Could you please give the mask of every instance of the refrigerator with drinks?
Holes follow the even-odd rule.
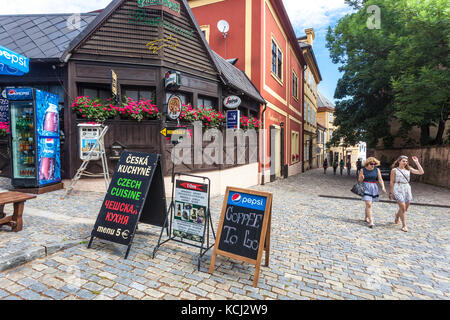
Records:
[[[11,182],[14,187],[33,188],[37,188],[52,184],[61,182],[60,147],[59,113],[58,102],[58,96],[50,93],[32,88],[7,88],[7,97],[9,101],[10,119],[10,148],[12,156],[11,177]]]

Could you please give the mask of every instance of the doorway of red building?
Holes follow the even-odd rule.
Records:
[[[271,183],[277,179],[282,178],[282,159],[284,159],[284,154],[283,131],[280,126],[272,125],[270,128],[270,152],[271,160],[270,173],[271,171],[270,179]]]

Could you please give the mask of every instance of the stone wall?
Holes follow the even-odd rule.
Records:
[[[412,175],[412,181],[416,181],[443,187],[450,188],[450,146],[441,146],[439,147],[404,148],[388,149],[373,149],[369,151],[370,155],[375,157],[383,163],[387,163],[390,165],[401,155],[406,155],[411,159],[412,156],[417,156],[425,172],[423,176]],[[414,164],[410,159],[410,163]]]

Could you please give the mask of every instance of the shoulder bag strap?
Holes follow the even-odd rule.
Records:
[[[405,178],[408,183],[410,182],[408,178],[406,176],[400,169],[396,168],[396,170],[400,172]]]

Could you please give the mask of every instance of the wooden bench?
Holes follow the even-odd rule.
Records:
[[[18,232],[22,230],[23,226],[23,221],[22,219],[25,201],[36,198],[36,196],[22,193],[18,192],[5,192],[0,194],[0,226],[5,225],[9,225],[12,229],[13,232]],[[5,205],[13,202],[14,208],[14,212],[12,216],[7,217],[3,211]]]

